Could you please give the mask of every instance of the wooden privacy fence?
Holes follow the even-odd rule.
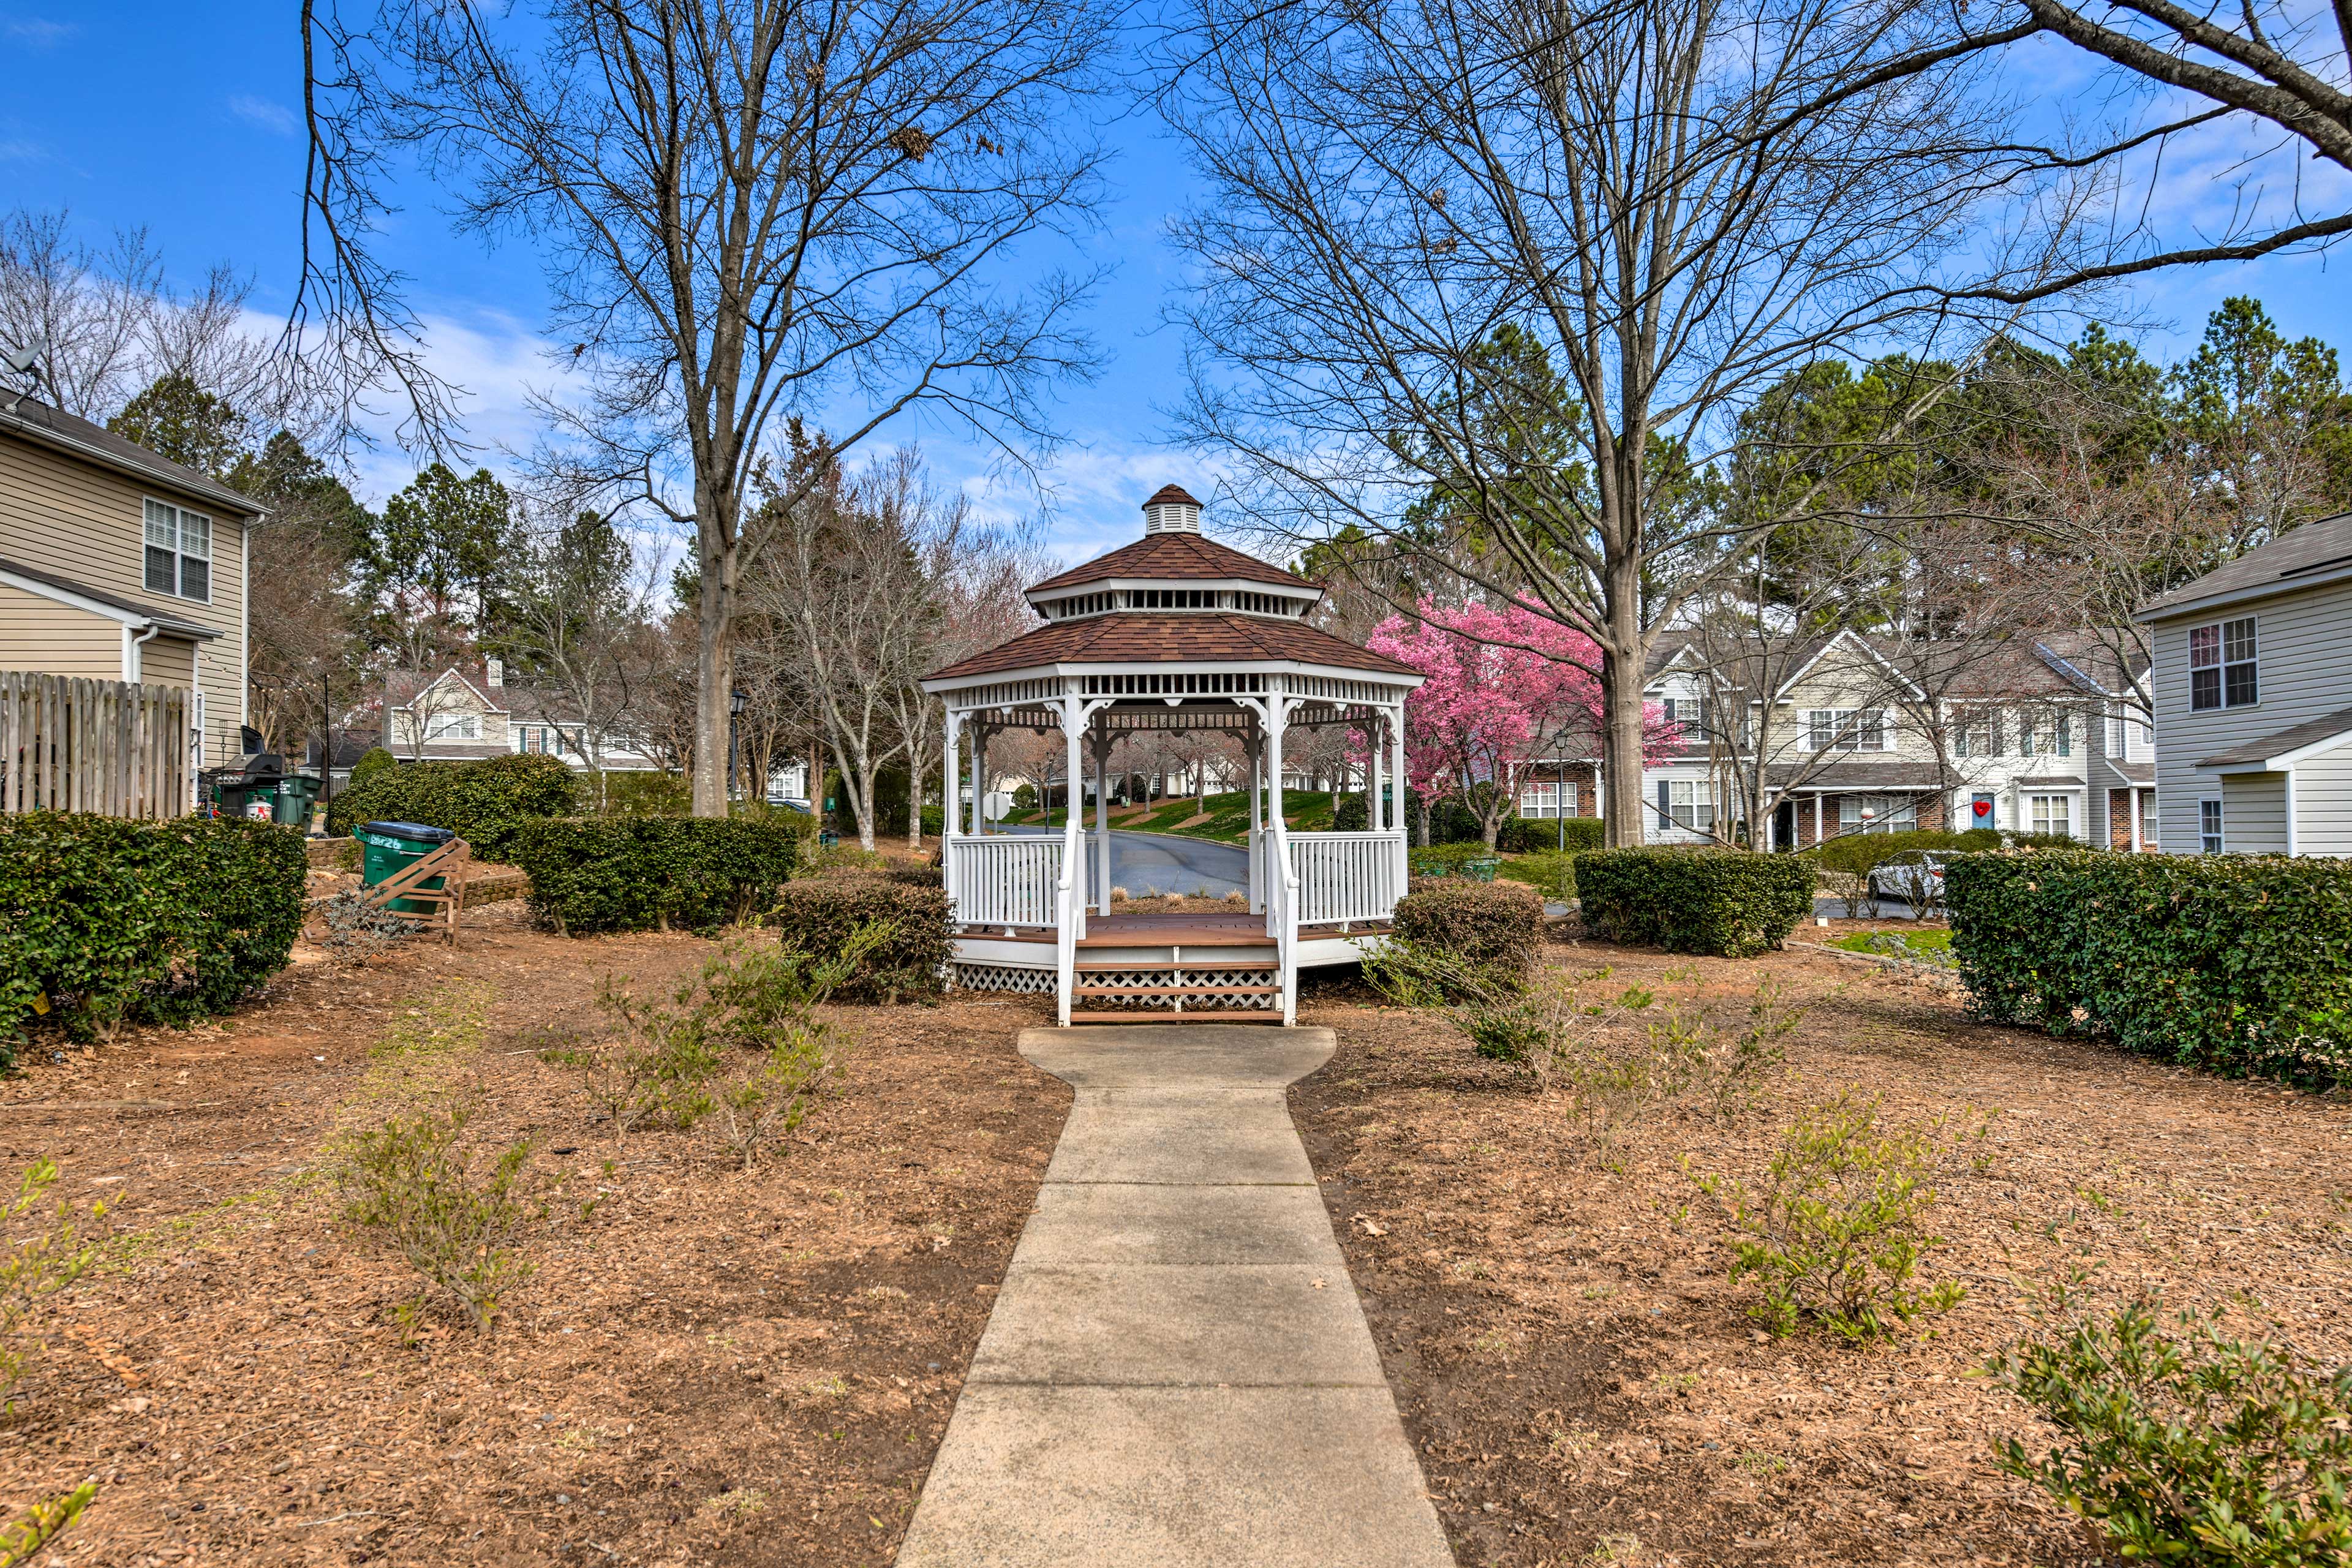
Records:
[[[52,809],[140,818],[174,817],[190,810],[193,790],[189,696],[180,688],[0,670],[0,815]]]

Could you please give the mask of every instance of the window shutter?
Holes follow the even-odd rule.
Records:
[[[1667,781],[1662,780],[1656,784],[1657,806],[1662,826],[1669,825],[1672,820],[1670,784]]]

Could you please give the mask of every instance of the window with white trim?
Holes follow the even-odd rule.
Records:
[[[2199,802],[2200,853],[2217,855],[2223,853],[2223,816],[2222,802],[2218,799],[2205,799]]]
[[[210,603],[211,517],[149,499],[144,500],[144,585],[148,591]]]
[[[2071,714],[2057,710],[2043,710],[2021,715],[2019,729],[2020,754],[2023,756],[2070,756],[2072,750]]]
[[[2037,835],[2073,836],[2073,828],[2071,814],[2072,797],[2066,795],[2032,795],[2029,798],[2031,831]]]
[[[1559,780],[1528,782],[1523,787],[1519,806],[1519,815],[1524,817],[1553,818],[1559,815],[1560,803],[1564,797],[1570,803],[1572,816],[1575,800],[1575,784],[1567,784],[1565,793]]]
[[[478,712],[452,712],[429,716],[426,721],[426,741],[457,740],[468,741],[478,740],[480,736],[480,721]]]
[[[1667,697],[1663,700],[1663,715],[1666,722],[1682,726],[1682,744],[1688,746],[1703,743],[1707,739],[1708,699],[1703,694],[1690,697]]]
[[[1907,795],[1848,795],[1839,797],[1839,826],[1841,833],[1875,833],[1916,830],[1917,824],[1916,798]]]
[[[1998,710],[1989,708],[1966,711],[1957,716],[1951,731],[1953,754],[1961,759],[1995,757],[2000,754],[2001,730]]]
[[[2257,617],[2249,616],[2194,628],[2189,631],[2189,653],[2191,709],[2197,710],[2255,705],[2259,699]]]
[[[1814,710],[1807,712],[1809,740],[1812,752],[1881,752],[1888,749],[1884,710]]]
[[[1675,826],[1696,833],[1711,833],[1715,819],[1711,781],[1704,780],[1659,781],[1660,807]]]

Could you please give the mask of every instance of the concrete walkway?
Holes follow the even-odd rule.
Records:
[[[1187,1024],[1024,1031],[1021,1053],[1076,1088],[1074,1104],[897,1562],[911,1568],[1454,1568],[1282,1091],[1331,1056],[1330,1030]]]

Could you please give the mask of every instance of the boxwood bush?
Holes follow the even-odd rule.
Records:
[[[1780,946],[1790,931],[1811,913],[1815,871],[1810,858],[1717,848],[1648,847],[1594,851],[1577,857],[1576,874],[1583,921],[1608,941],[1705,954],[1741,958]]]
[[[2079,849],[1978,854],[1956,860],[1946,873],[1955,958],[1974,1010],[1988,1019],[2110,1037],[2129,1051],[2231,1076],[2271,1076],[2318,1084],[2352,1083],[2352,865],[2334,859],[2144,855]]]
[[[782,889],[769,914],[782,942],[823,958],[833,957],[854,931],[870,921],[887,922],[892,933],[835,994],[840,1000],[891,1002],[939,994],[952,952],[949,899],[934,875],[927,884],[919,879],[922,868],[895,868],[881,873],[845,871],[795,879]]]
[[[1412,945],[1444,949],[1477,970],[1523,975],[1534,962],[1545,933],[1541,901],[1527,888],[1465,881],[1447,881],[1420,884],[1395,906],[1392,927],[1396,935]]]
[[[356,825],[373,820],[404,821],[448,829],[467,841],[477,858],[495,861],[511,860],[515,832],[525,822],[565,816],[577,809],[577,776],[558,758],[541,754],[517,754],[464,763],[429,762],[408,763],[373,773],[336,797],[330,807],[329,830],[332,836],[347,836]]]
[[[1497,847],[1508,854],[1532,854],[1560,850],[1563,824],[1557,818],[1512,818],[1504,819],[1498,834]],[[1565,821],[1565,849],[1571,854],[1603,847],[1604,825],[1600,818],[1570,818]]]
[[[228,1009],[285,966],[302,922],[308,865],[300,835],[266,823],[194,818],[144,822],[83,815],[38,813],[0,817],[0,1068],[13,1064],[15,1045],[28,1022],[41,1017],[76,1039],[89,1039],[126,1020],[182,1024]]]
[[[706,931],[763,911],[792,873],[800,839],[787,826],[758,819],[656,817],[544,818],[519,822],[512,830],[509,858],[530,878],[530,910],[539,925],[576,936],[608,931],[681,928]]]

